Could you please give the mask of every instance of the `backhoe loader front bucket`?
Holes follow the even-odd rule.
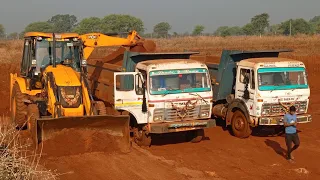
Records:
[[[90,137],[91,141],[98,138],[102,142],[97,142],[103,144],[112,141],[116,141],[117,146],[120,151],[125,153],[130,151],[130,146],[129,116],[123,115],[112,116],[110,115],[106,116],[104,115],[98,115],[94,116],[69,117],[51,118],[43,118],[37,119],[37,130],[33,132],[33,140],[37,148],[41,142],[45,148],[47,142],[56,137],[61,135],[61,132],[66,131],[73,132],[77,131],[78,135],[72,135],[74,136],[78,136],[82,134],[86,134],[88,131],[95,132],[90,134],[93,136],[99,136],[97,137]],[[61,137],[64,139],[70,138],[70,133],[68,133],[61,136],[68,136],[69,137]],[[80,137],[73,137],[72,141],[80,139]],[[70,142],[72,146],[72,144],[77,142]],[[61,143],[59,139],[57,143]]]

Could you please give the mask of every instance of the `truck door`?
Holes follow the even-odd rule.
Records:
[[[147,123],[147,114],[149,113],[143,113],[142,111],[143,93],[143,81],[144,83],[143,77],[141,73],[131,72],[120,72],[118,73],[114,73],[114,101],[115,109],[120,110],[124,110],[130,112],[136,119],[139,125],[140,124]]]
[[[237,78],[236,82],[235,96],[236,98],[244,100],[248,109],[250,115],[254,115],[255,105],[254,101],[255,93],[255,74],[253,69],[245,67],[238,67],[237,72]],[[244,97],[246,96],[245,91],[248,90],[248,97]]]

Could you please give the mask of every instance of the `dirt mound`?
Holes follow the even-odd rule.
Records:
[[[47,156],[64,156],[80,154],[91,152],[105,152],[110,153],[117,152],[121,152],[121,148],[120,139],[117,137],[112,136],[105,132],[101,130],[81,129],[82,130],[76,129],[63,129],[62,131],[56,132],[52,138],[45,141],[39,147],[43,147],[42,152],[44,157]]]

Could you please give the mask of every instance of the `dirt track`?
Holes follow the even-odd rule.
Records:
[[[320,135],[320,122],[318,121],[320,112],[317,108],[320,104],[320,95],[319,88],[316,87],[318,73],[310,73],[309,81],[312,85],[311,110],[313,117],[312,123],[299,126],[301,142],[301,146],[294,154],[296,158],[296,164],[290,164],[284,159],[283,155],[285,146],[284,141],[284,137],[264,137],[252,136],[248,139],[241,140],[234,137],[220,127],[213,128],[206,131],[206,139],[201,142],[196,144],[179,142],[179,136],[170,137],[156,137],[151,148],[139,148],[135,146],[130,154],[121,154],[113,152],[90,152],[74,155],[58,156],[54,151],[49,154],[44,154],[42,162],[47,168],[56,169],[61,173],[73,172],[73,173],[62,175],[60,179],[320,179],[320,169],[319,165],[320,157],[320,141],[318,135]],[[0,70],[2,76],[0,80],[2,83],[1,94],[5,103],[1,103],[0,109],[2,113],[7,114],[9,105],[8,92],[8,70],[15,73],[18,69],[13,65],[9,65],[3,64]],[[70,142],[70,147],[74,144]]]

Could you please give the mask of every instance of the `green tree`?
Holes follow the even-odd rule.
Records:
[[[255,33],[256,34],[260,34],[260,35],[264,34],[265,30],[269,25],[269,15],[267,13],[264,13],[257,15],[252,18],[251,21],[252,26],[253,24],[253,29]]]
[[[43,32],[52,32],[53,30],[53,28],[51,24],[47,22],[33,22],[26,26],[24,32],[30,32],[34,31]]]
[[[19,38],[19,34],[16,32],[12,32],[14,33],[10,33],[7,38],[10,39],[18,39]]]
[[[203,25],[197,25],[194,27],[194,31],[193,29],[192,35],[200,35],[202,32],[203,34],[203,32],[205,28]]]
[[[218,36],[222,36],[229,28],[228,26],[221,26],[219,27],[218,27],[216,31],[215,30],[214,35]]]
[[[309,21],[312,29],[313,34],[314,33],[318,33],[316,34],[320,33],[320,16],[316,16],[314,17]]]
[[[312,33],[312,28],[310,23],[309,23],[305,20],[301,18],[297,19],[291,19],[281,23],[280,28],[284,35],[289,35],[290,33],[290,20],[291,22],[291,33],[292,35],[301,34],[308,34]]]
[[[166,37],[168,35],[169,29],[170,31],[172,27],[171,26],[168,22],[161,22],[157,24],[156,24],[153,29],[153,32],[159,37]]]
[[[310,20],[311,23],[320,23],[320,16],[316,16],[311,19]]]
[[[115,14],[111,14],[111,15],[106,16],[101,20],[102,26],[102,31],[106,33],[107,32],[128,32],[134,30],[141,34],[144,32],[144,25],[142,20],[136,17],[134,17],[130,15]]]
[[[254,27],[253,24],[249,23],[245,25],[242,27],[242,30],[244,34],[249,36],[250,35],[254,35],[255,33]]]
[[[23,39],[24,37],[25,32],[23,31],[19,33],[19,39]]]
[[[270,34],[275,35],[283,34],[283,31],[281,29],[281,24],[273,24],[275,25],[271,25],[269,28],[269,30]]]
[[[241,27],[235,26],[231,27],[225,26],[221,26],[223,27],[219,27],[214,34],[220,36],[224,37],[229,36],[236,36],[243,35],[244,33]]]
[[[237,36],[245,34],[244,33],[241,27],[235,26],[228,28],[229,33],[233,36]]]
[[[1,23],[0,26],[0,38],[4,38],[5,36],[5,29],[3,25]]]
[[[91,32],[99,32],[103,31],[101,29],[102,25],[101,23],[101,19],[97,17],[88,17],[90,18],[85,18],[82,20],[80,22],[74,30],[76,32],[80,34],[83,34]]]
[[[76,26],[77,20],[76,16],[67,14],[59,14],[52,17],[48,20],[48,24],[49,23],[52,25],[54,33],[55,32],[61,33],[64,32],[72,32],[75,26]]]

